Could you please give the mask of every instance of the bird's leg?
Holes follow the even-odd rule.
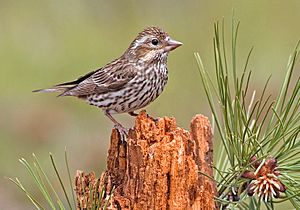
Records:
[[[126,139],[128,136],[129,129],[128,129],[123,126],[114,118],[113,118],[111,114],[106,110],[105,113],[106,116],[114,123],[115,127],[116,128],[120,135],[121,140],[122,142],[126,141]]]
[[[128,114],[135,117],[139,115],[133,111],[130,112],[128,112]]]

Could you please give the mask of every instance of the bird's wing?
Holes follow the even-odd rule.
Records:
[[[136,76],[136,70],[131,64],[120,62],[120,60],[116,60],[100,69],[94,72],[82,81],[72,88],[60,95],[63,96],[84,96],[94,94],[101,94],[120,89]]]

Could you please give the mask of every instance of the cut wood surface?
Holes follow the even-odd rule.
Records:
[[[154,120],[143,111],[136,117],[134,128],[130,130],[126,143],[121,141],[117,131],[114,128],[111,135],[111,141],[108,153],[107,162],[107,169],[101,176],[99,185],[104,186],[105,193],[103,197],[108,198],[113,188],[114,190],[107,209],[134,209],[139,210],[154,209],[168,209],[173,210],[186,209],[197,210],[203,209],[207,210],[216,209],[214,199],[216,191],[215,183],[206,176],[213,176],[213,172],[211,164],[213,159],[212,150],[212,137],[210,124],[207,118],[202,115],[197,115],[192,119],[190,132],[178,127],[174,118],[166,117]],[[78,208],[85,202],[86,209],[89,209],[87,194],[82,192],[82,187],[78,186],[84,180],[85,184],[94,186],[96,182],[94,174],[86,175],[82,172],[78,172],[75,180],[81,180],[76,182],[76,189]],[[99,187],[98,192],[103,188]]]

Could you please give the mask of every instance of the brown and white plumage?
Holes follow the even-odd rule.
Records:
[[[168,80],[167,61],[168,52],[180,46],[182,43],[171,39],[164,31],[156,27],[148,27],[140,33],[121,57],[109,63],[103,67],[87,74],[74,81],[56,85],[48,89],[37,90],[37,92],[60,92],[60,96],[74,96],[86,100],[89,104],[97,106],[105,111],[105,113],[118,127],[123,127],[110,115],[114,113],[130,113],[147,105],[152,101],[159,96]]]

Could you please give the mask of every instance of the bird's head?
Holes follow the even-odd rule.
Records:
[[[155,27],[148,27],[138,34],[138,35],[135,39],[130,45],[126,53],[133,58],[136,59],[144,61],[152,61],[156,59],[160,59],[162,57],[167,57],[168,53],[173,50],[182,45],[182,43],[178,41],[171,39],[169,35],[165,32],[159,28]]]

